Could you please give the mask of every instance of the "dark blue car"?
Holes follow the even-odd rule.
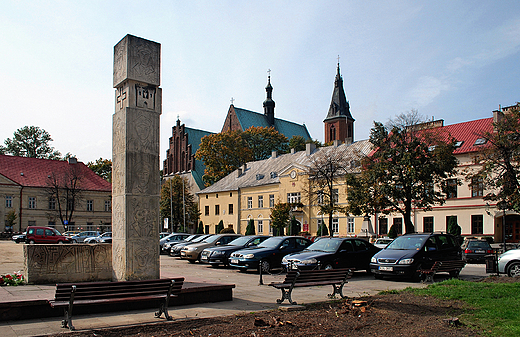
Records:
[[[276,237],[272,237],[264,241],[255,247],[239,250],[231,254],[230,261],[230,266],[241,270],[254,269],[259,269],[261,265],[262,271],[268,272],[273,268],[280,267],[282,259],[285,255],[301,251],[313,243],[304,237],[296,236],[278,236]]]
[[[217,267],[220,265],[229,266],[229,259],[230,255],[234,252],[242,249],[256,246],[270,237],[271,236],[259,235],[251,235],[247,236],[240,237],[236,239],[225,245],[207,248],[202,251],[200,259],[201,263],[209,263],[213,267]]]
[[[357,238],[322,238],[300,252],[287,255],[282,259],[282,266],[297,269],[322,269],[353,268],[356,270],[366,270],[370,273],[370,261],[373,255],[381,250],[365,240]]]

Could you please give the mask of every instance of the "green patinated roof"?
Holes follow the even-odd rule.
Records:
[[[268,127],[270,126],[264,114],[259,113],[244,109],[234,107],[234,109],[240,124],[243,130],[246,130],[252,126],[259,127]],[[280,133],[286,136],[290,140],[294,136],[300,136],[310,141],[311,137],[304,123],[303,125],[288,121],[277,118],[275,118],[274,125],[275,129]]]
[[[185,132],[188,136],[188,141],[192,148],[192,154],[195,154],[198,149],[199,149],[202,138],[205,136],[214,134],[214,133],[197,129],[190,128],[185,126]],[[194,166],[192,170],[192,175],[200,190],[205,187],[202,178],[204,174],[205,164],[201,161],[196,159]]]

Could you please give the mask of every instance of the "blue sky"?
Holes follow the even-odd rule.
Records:
[[[493,116],[491,111],[520,102],[520,1],[189,1],[164,2],[130,1],[7,1],[0,12],[0,77],[3,83],[0,98],[3,106],[0,127],[0,142],[11,136],[15,130],[26,125],[40,126],[53,136],[52,145],[62,153],[70,152],[84,162],[111,157],[112,117],[114,110],[114,91],[112,84],[113,46],[128,33],[162,44],[161,85],[163,92],[163,113],[161,117],[161,161],[165,156],[169,136],[178,116],[187,126],[215,132],[220,131],[232,97],[236,107],[262,112],[269,68],[277,117],[306,124],[313,138],[323,141],[323,124],[331,99],[338,54],[346,93],[355,122],[355,139],[367,139],[374,120],[384,122],[396,115],[413,109],[430,118],[443,119],[449,124]]]

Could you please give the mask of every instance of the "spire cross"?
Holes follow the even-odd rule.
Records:
[[[232,97],[230,101],[231,101],[231,104],[232,106],[235,100],[233,97]]]
[[[338,66],[340,62],[340,57],[339,54],[337,58],[338,62]]]
[[[270,70],[269,68],[267,72],[269,77],[270,77],[271,72],[271,68]]]

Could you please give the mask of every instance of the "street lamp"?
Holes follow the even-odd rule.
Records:
[[[498,210],[499,209],[503,211],[502,224],[502,230],[503,252],[507,251],[506,250],[506,211],[508,208],[507,202],[503,201],[501,201],[497,203]]]

